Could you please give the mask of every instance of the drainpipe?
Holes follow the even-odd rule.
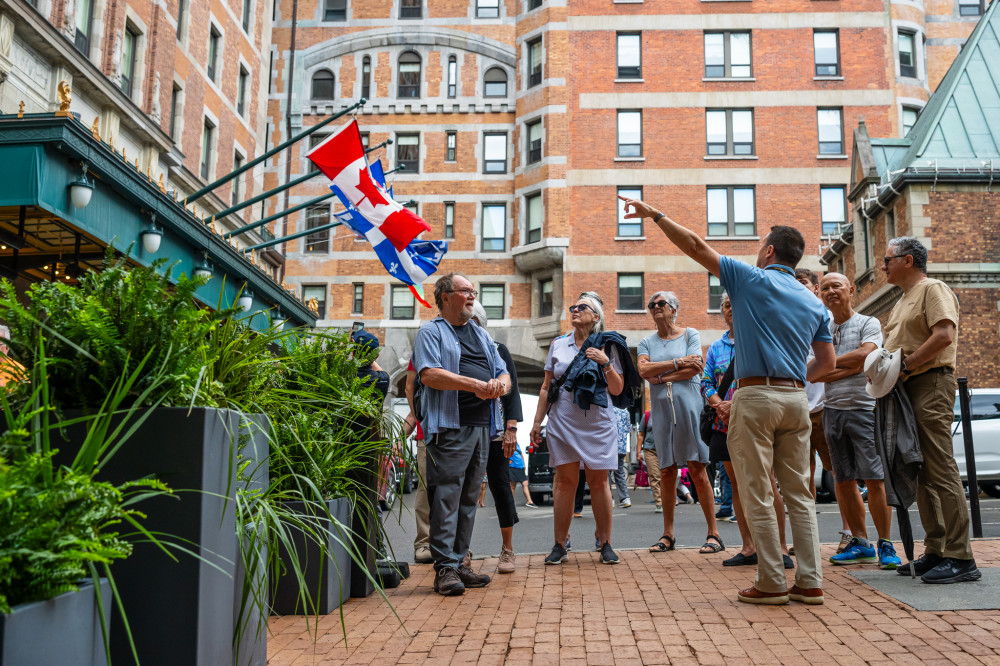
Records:
[[[290,40],[289,73],[287,82],[286,113],[286,137],[292,137],[292,111],[291,107],[293,95],[294,72],[296,47],[297,13],[297,0],[292,0],[292,22]],[[291,168],[292,162],[291,151],[286,161],[285,180],[287,184],[291,179]],[[284,209],[287,210],[289,206],[289,188],[284,191]],[[284,280],[286,262],[282,262],[280,282]],[[287,257],[286,243],[281,244],[281,254]],[[282,223],[287,228],[287,220]]]

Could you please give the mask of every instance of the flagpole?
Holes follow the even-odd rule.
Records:
[[[260,220],[223,234],[223,238],[229,238],[246,232],[296,212],[300,210],[323,202],[335,196],[333,192],[327,194],[310,200]]]
[[[207,194],[221,185],[226,183],[242,174],[295,143],[335,120],[363,106],[368,101],[363,97],[354,104],[340,112],[308,128],[255,159],[204,187],[186,198],[185,203],[192,203]]]
[[[279,238],[244,248],[243,249],[244,253],[265,248],[288,241],[297,239],[303,236],[314,234],[342,225],[342,222],[338,221],[310,229]]]

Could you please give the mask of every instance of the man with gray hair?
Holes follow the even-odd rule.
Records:
[[[477,292],[466,278],[457,274],[447,274],[438,279],[433,293],[440,315],[418,330],[414,346],[414,365],[423,387],[420,420],[425,434],[427,487],[430,510],[430,546],[436,572],[434,590],[445,596],[462,595],[466,588],[484,587],[490,583],[490,576],[476,573],[462,561],[470,545],[475,518],[478,489],[486,466],[490,438],[503,433],[498,398],[510,391],[510,376],[489,335],[474,323],[470,323]]]
[[[918,478],[917,503],[925,534],[925,553],[912,564],[914,572],[926,583],[952,583],[978,580],[982,577],[973,557],[969,533],[969,515],[962,482],[954,457],[951,431],[957,383],[953,374],[957,358],[959,307],[958,299],[945,282],[927,277],[927,250],[915,237],[899,237],[889,241],[883,266],[888,282],[901,288],[904,294],[892,310],[885,328],[885,349],[903,351],[900,379],[913,407],[923,462]],[[896,569],[901,575],[911,575],[909,563]]]

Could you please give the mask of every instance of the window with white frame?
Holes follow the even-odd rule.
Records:
[[[708,236],[752,236],[756,235],[755,210],[755,192],[753,187],[737,186],[707,187],[707,210]]]
[[[846,221],[846,205],[845,188],[841,186],[821,186],[821,208],[822,234],[834,236],[839,234]]]
[[[641,33],[617,33],[616,38],[617,62],[617,79],[638,79],[642,77],[641,64]]]
[[[530,244],[540,241],[542,237],[543,215],[543,201],[541,193],[535,193],[525,197],[526,215],[526,243]]]
[[[505,284],[481,284],[479,298],[489,320],[499,320],[505,318]]]
[[[917,74],[916,59],[916,32],[901,30],[898,33],[898,62],[901,76],[905,77],[916,78]]]
[[[506,204],[485,204],[482,209],[482,251],[489,252],[503,252],[506,248]]]
[[[642,113],[638,110],[618,110],[617,115],[617,157],[642,157]]]
[[[390,300],[391,298],[390,313],[390,319],[397,320],[408,320],[415,318],[415,301],[413,295],[406,286],[400,285],[391,285]]]
[[[625,202],[616,197],[617,207],[617,230],[616,234],[618,237],[629,238],[641,237],[643,234],[643,220],[636,218],[625,219]],[[633,199],[641,200],[643,195],[643,189],[640,187],[617,187],[617,196]]]

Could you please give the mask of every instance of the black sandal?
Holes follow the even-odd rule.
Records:
[[[706,537],[706,541],[698,552],[701,554],[714,554],[725,550],[725,546],[721,539],[718,535],[710,534]],[[710,539],[714,540],[718,543],[711,543]]]
[[[675,538],[664,534],[656,543],[649,547],[649,552],[660,553],[675,550]],[[663,540],[667,540],[669,543],[664,543]]]

